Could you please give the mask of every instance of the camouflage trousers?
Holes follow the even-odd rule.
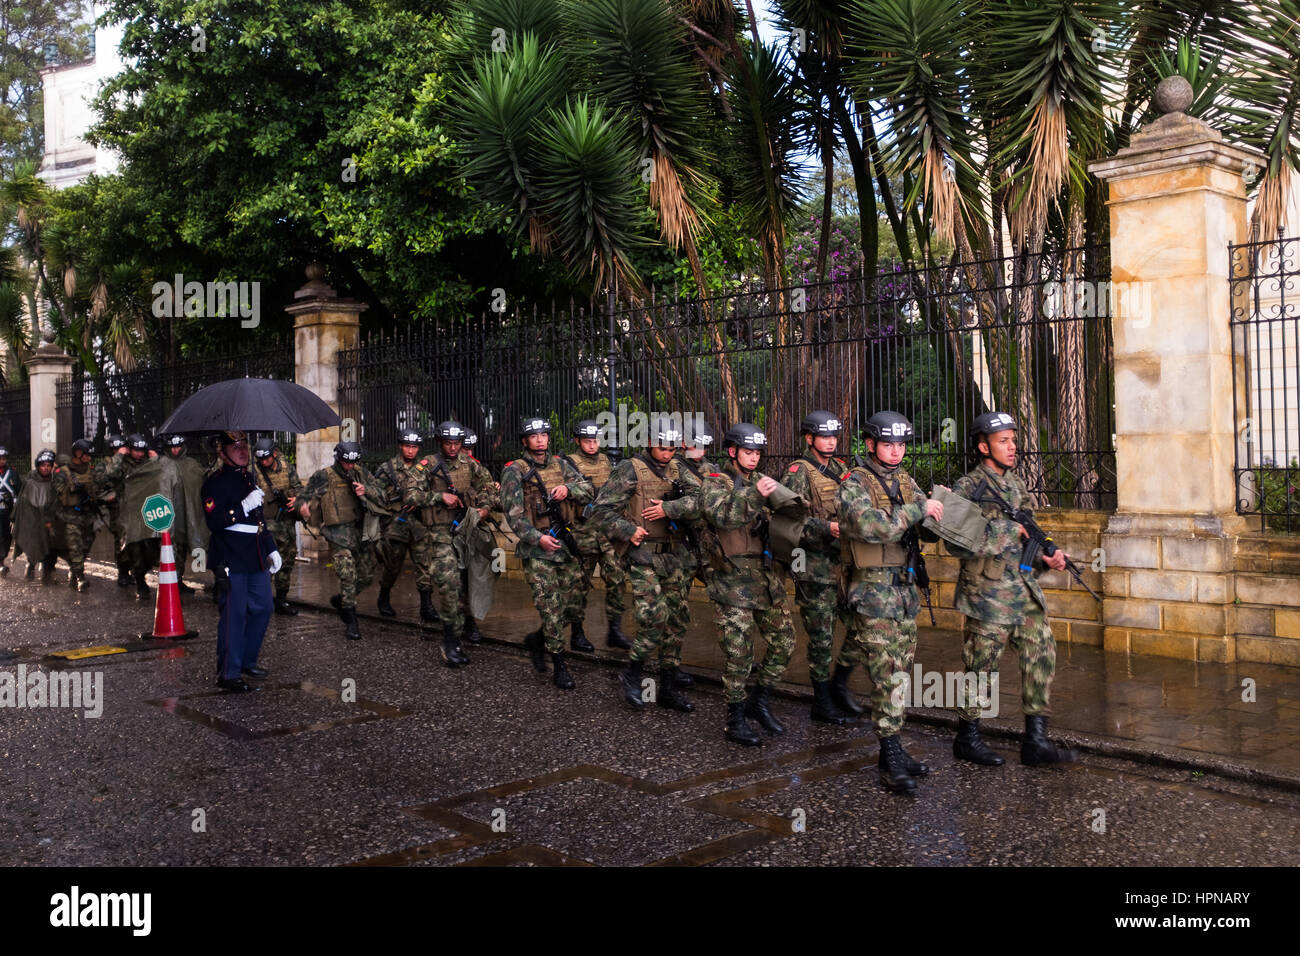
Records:
[[[459,635],[464,629],[468,612],[465,593],[462,587],[462,572],[453,546],[451,532],[432,532],[423,540],[428,556],[423,568],[423,573],[429,583],[428,588],[432,590],[440,612],[442,624],[450,626]],[[419,588],[420,577],[416,576]]]
[[[892,619],[871,617],[855,613],[849,619],[845,645],[852,645],[856,649],[857,659],[865,659],[873,687],[870,700],[873,720],[878,734],[882,738],[898,734],[904,725],[907,691],[917,640],[917,626],[914,618],[899,621]]]
[[[682,639],[690,618],[688,599],[691,577],[680,566],[666,574],[658,574],[653,566],[630,564],[627,570],[635,603],[634,618],[639,628],[628,657],[634,661],[644,661],[658,648],[662,667],[680,667]]]
[[[806,654],[811,679],[818,682],[830,679],[835,622],[840,619],[850,626],[850,617],[840,610],[839,589],[836,584],[824,584],[808,581],[797,581],[796,586],[796,599],[807,638]],[[839,663],[843,666],[853,666],[863,659],[856,655],[852,643],[846,639],[841,651]]]
[[[68,564],[74,574],[80,575],[84,574],[84,560],[93,545],[95,535],[95,529],[92,521],[69,521],[64,524]]]
[[[525,558],[521,561],[525,575],[532,592],[535,605],[541,618],[542,630],[546,652],[559,653],[564,650],[562,631],[567,622],[572,619],[572,610],[579,598],[582,571],[577,560],[570,556],[560,563],[538,558]]]
[[[720,639],[725,658],[723,675],[724,695],[728,704],[743,702],[746,698],[746,685],[754,666],[755,639],[760,633],[766,641],[767,648],[757,673],[757,682],[764,686],[772,686],[784,672],[795,647],[795,639],[792,620],[788,607],[782,606],[753,609],[722,605],[719,609],[718,619]]]
[[[598,564],[604,591],[604,601],[607,619],[611,623],[621,620],[625,610],[624,589],[628,579],[622,560],[614,551],[612,545],[603,536],[597,539],[596,546],[588,550],[587,541],[578,540],[585,568],[581,584],[581,595],[570,622],[583,622],[585,615],[588,595],[594,570]]]
[[[1007,642],[1018,652],[1022,682],[1022,709],[1026,716],[1045,714],[1049,710],[1051,681],[1054,674],[1056,658],[1056,645],[1053,633],[1044,614],[1040,611],[1028,614],[1023,624],[1017,626],[983,621],[967,617],[965,621],[963,647],[963,665],[968,673],[992,675],[998,673],[1000,656]],[[959,714],[968,721],[978,719],[982,712],[976,700],[968,699],[963,685],[960,699]]]
[[[282,568],[272,577],[275,597],[278,601],[286,599],[290,588],[293,569],[295,565],[297,548],[294,522],[276,522],[268,521],[266,525],[275,542],[276,548],[282,559]]]
[[[334,571],[339,581],[341,604],[344,608],[355,607],[357,594],[367,588],[373,580],[376,568],[376,559],[373,548],[365,547],[355,550],[329,542],[330,553]]]
[[[396,583],[408,552],[415,570],[417,591],[427,591],[433,588],[430,572],[432,557],[432,539],[429,533],[423,532],[418,539],[408,526],[394,523],[385,533],[381,546],[383,572],[380,578],[380,587],[386,589],[393,587]]]

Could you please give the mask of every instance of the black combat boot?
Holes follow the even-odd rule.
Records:
[[[689,688],[694,686],[695,682],[693,677],[679,667],[665,667],[661,661],[660,672],[661,670],[661,679],[672,684],[678,688]]]
[[[179,592],[183,595],[192,595],[195,589],[189,585],[182,579],[178,577],[177,583]]]
[[[571,626],[571,637],[570,644],[573,651],[585,653],[594,652],[595,648],[586,638],[582,622],[573,622]]]
[[[855,717],[864,713],[864,708],[858,704],[848,686],[848,681],[853,670],[852,666],[837,665],[830,680],[830,694],[832,702],[840,711]]]
[[[624,695],[625,700],[636,709],[641,709],[645,703],[642,695],[643,661],[629,660],[628,664],[619,674],[619,679]]]
[[[687,713],[694,712],[695,706],[680,691],[681,685],[676,679],[679,672],[676,668],[661,668],[660,675],[660,684],[657,695],[657,702],[659,706]]]
[[[784,726],[776,719],[769,708],[770,688],[757,683],[751,690],[745,712],[747,717],[756,719],[763,728],[769,735],[776,736],[783,734],[785,730]]]
[[[146,580],[146,572],[142,571],[135,571],[134,577],[136,588],[136,594],[137,600],[143,601],[150,599],[151,593]]]
[[[340,613],[345,623],[345,637],[350,640],[361,640],[361,636],[357,614],[355,607],[345,607],[341,609]]]
[[[46,586],[51,583],[53,578],[55,567],[55,561],[51,560],[42,562],[41,583]]]
[[[745,746],[758,746],[763,742],[748,723],[746,719],[746,702],[728,703],[727,712],[726,739]]]
[[[928,775],[930,772],[928,765],[916,760],[909,755],[902,744],[901,736],[895,737],[899,742],[899,750],[902,761],[902,765],[909,775],[915,777]]]
[[[563,651],[552,654],[553,670],[553,682],[556,687],[563,690],[571,690],[576,686],[573,678],[569,672],[566,665]]]
[[[1077,759],[1076,753],[1067,747],[1055,745],[1046,737],[1047,717],[1043,715],[1027,716],[1025,718],[1025,733],[1022,740],[1021,755],[1021,763],[1028,766],[1062,763],[1074,763]]]
[[[274,600],[274,613],[278,615],[295,616],[299,613],[289,602],[285,596],[277,595]]]
[[[541,630],[536,630],[525,635],[524,644],[530,654],[532,665],[537,672],[542,673],[546,672],[544,640]]]
[[[396,612],[391,603],[391,588],[385,587],[381,587],[377,599],[377,608],[381,616],[390,617],[396,617]]]
[[[613,648],[628,649],[632,646],[630,641],[621,629],[621,622],[617,620],[610,621],[607,638],[607,646]]]
[[[453,629],[452,625],[444,623],[441,653],[444,664],[449,667],[456,668],[469,664],[469,660],[460,647],[459,639]]]
[[[813,681],[813,701],[811,711],[811,716],[814,721],[842,725],[850,722],[852,718],[838,709],[832,700],[830,688],[830,681]]]
[[[432,603],[432,591],[420,591],[420,619],[426,622],[436,624],[440,623],[440,616]]]
[[[959,730],[953,746],[954,755],[958,758],[986,766],[1002,766],[1006,760],[989,748],[981,738],[978,719],[971,721],[959,718]]]
[[[130,586],[132,582],[131,573],[129,568],[119,566],[117,570],[117,586],[121,588],[125,588]]]
[[[84,570],[71,572],[69,578],[69,587],[79,592],[85,592],[91,585],[85,577]]]
[[[916,783],[905,767],[903,750],[898,735],[881,738],[878,770],[881,783],[891,792],[900,793],[909,793],[915,791]]]
[[[467,614],[465,627],[463,633],[463,637],[466,642],[473,645],[477,645],[481,643],[483,638],[476,622],[472,615]]]

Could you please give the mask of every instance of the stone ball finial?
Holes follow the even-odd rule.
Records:
[[[1156,88],[1154,96],[1154,105],[1161,115],[1184,111],[1193,103],[1194,93],[1191,85],[1186,78],[1179,75],[1174,75],[1161,80]]]
[[[318,261],[313,261],[305,267],[305,273],[308,279],[312,281],[318,281],[322,280],[325,273],[325,268],[323,264]]]

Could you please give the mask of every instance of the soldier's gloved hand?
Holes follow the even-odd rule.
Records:
[[[276,574],[281,570],[283,563],[281,556],[277,550],[271,552],[268,556],[268,568],[272,574]]]
[[[259,488],[250,492],[241,502],[241,506],[246,514],[250,514],[252,511],[261,506],[264,500],[264,492]]]

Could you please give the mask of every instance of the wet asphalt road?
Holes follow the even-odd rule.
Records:
[[[1300,865],[1300,792],[1091,755],[1070,768],[1024,769],[1007,741],[994,741],[1009,763],[991,770],[953,761],[949,731],[914,723],[904,732],[907,748],[934,769],[913,798],[889,795],[876,782],[876,738],[864,728],[813,725],[802,702],[780,698],[774,708],[789,730],[760,749],[737,748],[722,737],[724,709],[718,687],[707,682],[690,693],[698,711],[688,716],[654,707],[634,713],[620,703],[613,667],[585,660],[571,667],[579,687],[565,694],[533,672],[519,648],[495,643],[469,648],[471,667],[450,671],[411,627],[364,622],[364,641],[346,642],[336,617],[316,612],[272,620],[261,662],[272,671],[256,694],[225,696],[213,688],[216,611],[204,594],[185,598],[186,622],[202,634],[193,641],[43,668],[103,674],[103,714],[96,719],[74,709],[0,709],[0,861],[7,865],[392,864],[988,865]],[[0,627],[17,653],[0,671],[33,670],[50,649],[116,642],[150,627],[153,610],[112,585],[99,565],[90,592],[71,593],[62,567],[50,587],[12,575],[0,582]],[[533,624],[532,608],[501,609],[499,629],[521,633]]]

